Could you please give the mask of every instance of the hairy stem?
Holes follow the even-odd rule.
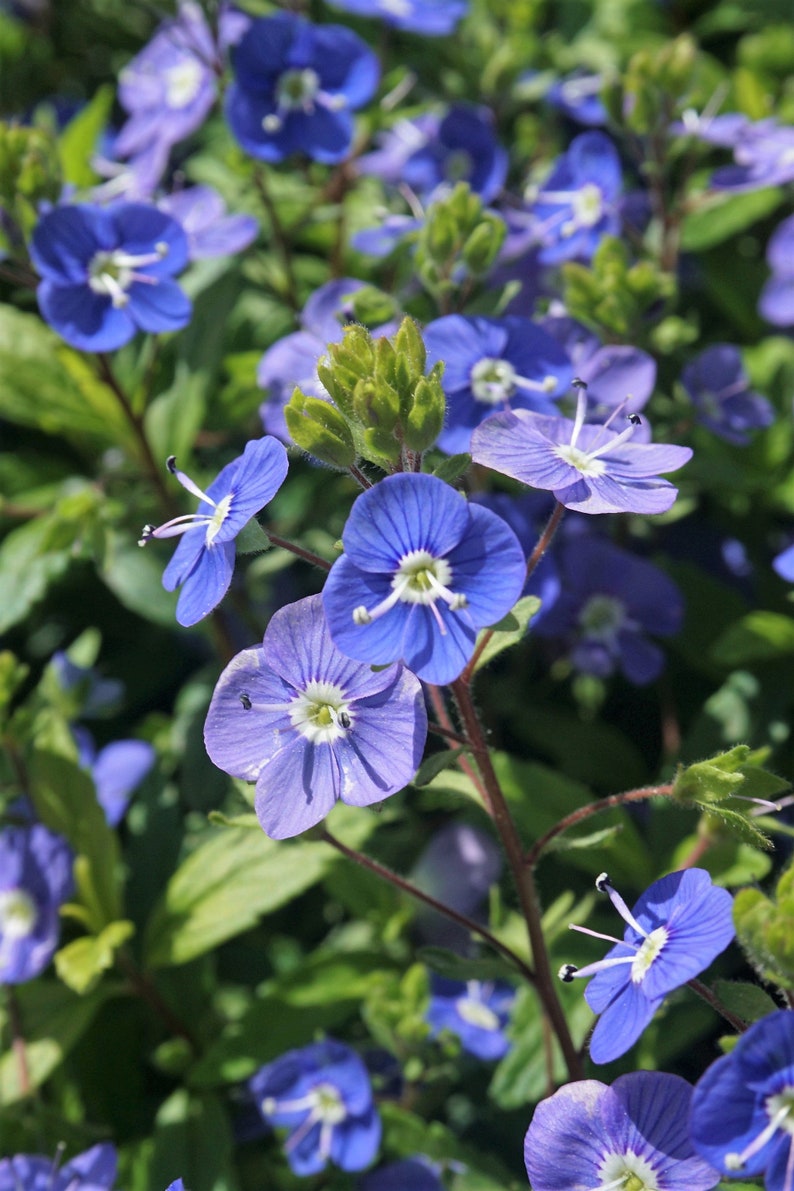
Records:
[[[696,979],[687,981],[688,986],[726,1020],[737,1032],[742,1033],[748,1028],[748,1023],[725,1006],[707,985]]]
[[[672,784],[658,786],[644,787],[608,796],[590,803],[567,815],[536,841],[526,854],[524,862],[527,867],[532,868],[536,866],[544,851],[551,841],[567,830],[594,815],[623,805],[627,803],[643,801],[653,797],[667,797],[671,795],[673,788]]]

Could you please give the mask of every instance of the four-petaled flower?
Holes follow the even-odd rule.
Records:
[[[346,1171],[361,1171],[374,1160],[380,1143],[381,1121],[374,1104],[370,1078],[362,1059],[346,1045],[329,1038],[321,1042],[288,1052],[259,1070],[249,1081],[249,1089],[264,1120],[272,1126],[286,1128],[288,1133],[284,1148],[289,1165],[295,1174],[304,1177],[323,1171],[329,1161]]]
[[[431,475],[403,473],[389,476],[356,499],[342,535],[345,553],[333,564],[322,594],[332,638],[344,654],[377,666],[401,659],[420,678],[440,685],[458,678],[473,652],[478,629],[495,623],[507,614],[520,595],[525,575],[525,556],[512,530],[495,513],[471,503],[441,480]]]
[[[115,1181],[117,1166],[117,1154],[114,1146],[108,1143],[100,1143],[59,1166],[59,1159],[41,1155],[19,1154],[0,1160],[0,1191],[110,1191]]]
[[[154,538],[167,538],[184,535],[163,574],[163,586],[170,592],[181,586],[176,615],[178,622],[187,627],[203,619],[220,602],[230,585],[235,559],[235,538],[249,521],[272,499],[282,484],[288,469],[286,449],[276,438],[266,437],[248,443],[242,455],[224,467],[205,492],[177,467],[173,456],[168,459],[168,469],[185,488],[201,501],[197,513],[176,517],[158,527],[145,525],[139,544],[144,545]]]
[[[524,1146],[525,1163],[532,1191],[707,1191],[719,1181],[719,1173],[698,1156],[689,1137],[688,1119],[693,1087],[678,1075],[644,1071],[619,1076],[610,1087],[595,1080],[572,1082],[538,1105],[526,1135]]]
[[[72,852],[65,840],[38,823],[30,826],[8,828],[0,833],[0,983],[12,984],[27,981],[38,975],[48,964],[57,946],[60,930],[60,906],[73,891]]]
[[[452,314],[435,320],[425,328],[424,338],[428,354],[428,370],[439,361],[444,363],[442,385],[448,400],[445,426],[438,438],[438,447],[451,454],[469,450],[473,429],[496,410],[526,409],[545,414],[556,413],[555,401],[567,390],[573,375],[568,356],[552,337],[528,319],[516,316],[493,318]]]
[[[750,383],[744,369],[739,348],[729,344],[714,344],[703,351],[683,369],[681,383],[693,401],[698,421],[727,442],[740,446],[749,443],[752,431],[770,426],[774,419],[774,411],[767,398],[750,390]]]
[[[232,776],[256,783],[255,810],[267,835],[279,839],[295,836],[323,819],[338,800],[357,806],[367,806],[399,791],[412,779],[420,763],[426,738],[427,722],[420,682],[400,665],[376,671],[341,654],[331,641],[319,595],[285,606],[273,615],[261,646],[240,652],[219,678],[206,720],[205,740],[210,759]]]
[[[700,868],[671,873],[651,884],[631,911],[603,872],[597,879],[596,887],[607,894],[626,924],[623,942],[582,927],[572,928],[616,943],[604,959],[581,968],[565,963],[559,972],[562,981],[592,977],[584,993],[591,1010],[601,1015],[590,1041],[590,1056],[595,1063],[607,1063],[625,1053],[639,1037],[667,995],[699,974],[727,947],[734,937],[731,894],[714,886],[708,873]]]
[[[463,1050],[483,1060],[495,1060],[505,1056],[511,1044],[504,1031],[515,999],[515,989],[505,983],[487,983],[475,980],[463,982],[437,977],[432,982],[430,1002],[425,1016],[434,1037],[446,1029],[459,1038]]]
[[[105,209],[89,203],[56,207],[42,218],[34,230],[31,245],[31,258],[42,279],[36,291],[42,316],[65,341],[80,350],[101,352],[112,351],[128,342],[138,330],[155,333],[179,330],[190,320],[191,302],[172,278],[188,264],[188,242],[180,225],[166,213],[142,203],[117,203]]]
[[[539,258],[544,264],[555,264],[572,259],[591,260],[604,234],[617,235],[621,225],[619,206],[622,183],[620,162],[614,143],[603,133],[595,131],[582,134],[574,139],[566,153],[557,161],[549,177],[536,195],[531,208],[533,237],[541,247]]]
[[[629,426],[618,433],[608,428],[622,407],[616,407],[607,422],[600,426],[586,423],[587,401],[585,386],[579,381],[576,420],[516,410],[492,415],[476,428],[472,437],[472,460],[533,487],[552,491],[558,502],[571,509],[588,514],[627,512],[650,514],[665,512],[675,501],[678,489],[658,475],[681,468],[693,455],[689,447],[630,441],[640,421],[638,414],[628,414]]]
[[[781,1010],[755,1022],[737,1041],[731,1052],[715,1062],[701,1078],[695,1088],[692,1101],[691,1132],[695,1148],[709,1162],[728,1177],[754,1178],[764,1173],[767,1191],[790,1191],[794,1180],[794,1012]]]
[[[354,130],[353,112],[373,96],[380,75],[377,57],[355,33],[341,26],[318,26],[287,12],[254,21],[232,53],[235,78],[226,96],[226,115],[235,138],[250,155],[273,163],[299,151],[320,162],[333,163],[343,159],[351,147]]]

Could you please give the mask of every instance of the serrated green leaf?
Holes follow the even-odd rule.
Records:
[[[742,982],[719,980],[714,983],[714,992],[722,1004],[745,1021],[751,1023],[764,1017],[781,1007],[759,985]]]
[[[525,636],[531,619],[539,610],[541,601],[535,596],[529,595],[521,598],[506,616],[495,625],[478,634],[478,642],[487,636],[487,643],[478,658],[476,668],[478,670],[487,664],[502,652],[521,641]]]
[[[235,543],[237,554],[260,554],[271,549],[271,540],[265,531],[255,518],[252,518],[237,536]]]

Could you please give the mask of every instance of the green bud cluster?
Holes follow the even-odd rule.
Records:
[[[734,903],[734,921],[739,941],[762,979],[788,990],[794,989],[794,866],[789,866],[778,881],[774,898],[769,898],[757,889],[748,888],[738,891]]]
[[[659,307],[665,307],[676,294],[676,278],[648,259],[631,264],[627,246],[615,237],[604,236],[589,267],[575,262],[567,262],[562,267],[564,286],[564,304],[571,316],[611,338],[640,345],[647,338],[654,323],[659,321]]]
[[[460,285],[485,274],[493,266],[505,238],[506,226],[498,215],[483,208],[482,200],[465,183],[459,182],[449,195],[431,204],[427,212],[425,223],[419,234],[416,250],[416,268],[423,285],[436,298],[444,300]]]
[[[405,451],[415,456],[434,444],[443,425],[446,402],[441,384],[443,365],[438,364],[426,375],[426,349],[416,322],[406,316],[393,338],[374,338],[366,328],[356,323],[346,328],[342,342],[329,345],[328,354],[318,365],[318,376],[332,398],[333,404],[295,390],[285,412],[287,426],[295,444],[334,467],[348,469],[360,458],[391,471],[405,464]]]
[[[687,99],[691,94],[698,56],[696,44],[690,36],[682,35],[662,47],[637,51],[630,60],[622,81],[606,89],[603,97],[611,118],[616,124],[625,126],[634,133],[643,136],[666,128],[675,114],[687,105]]]
[[[0,122],[0,204],[18,227],[26,240],[39,218],[38,209],[40,202],[57,202],[62,186],[62,177],[56,142],[51,134],[39,128],[27,127]]]

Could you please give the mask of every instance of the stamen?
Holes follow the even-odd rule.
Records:
[[[725,1166],[732,1171],[739,1171],[746,1165],[747,1161],[760,1151],[770,1140],[791,1111],[791,1104],[787,1103],[779,1108],[759,1135],[740,1153],[728,1153],[725,1157]]]
[[[575,446],[580,432],[585,420],[587,408],[587,384],[579,378],[574,378],[571,383],[572,387],[577,390],[577,405],[573,429],[570,444],[571,448]]]
[[[625,941],[617,938],[594,930],[586,927],[570,923],[568,929],[576,931],[614,944],[618,944],[635,947],[638,945],[625,943]]]
[[[214,508],[218,507],[216,502],[209,496],[183,472],[177,468],[176,461],[176,457],[172,455],[166,461],[166,466],[168,470],[178,481],[183,487],[200,500],[209,504]]]
[[[649,937],[647,932],[637,921],[622,898],[613,887],[608,874],[605,872],[600,874],[595,883],[596,888],[599,892],[606,893],[617,911],[626,923],[645,939]]]
[[[240,692],[238,698],[243,708],[247,711],[252,710],[253,704],[248,692]]]
[[[580,968],[571,964],[566,964],[560,969],[559,978],[564,982],[568,983],[574,978],[588,978],[610,968],[635,963],[636,956],[626,956],[607,958],[597,961]]]
[[[164,539],[180,535],[195,527],[212,525],[213,519],[212,515],[195,513],[181,515],[170,520],[159,527],[145,526],[142,537],[139,541],[138,545],[144,545],[153,538]]]

